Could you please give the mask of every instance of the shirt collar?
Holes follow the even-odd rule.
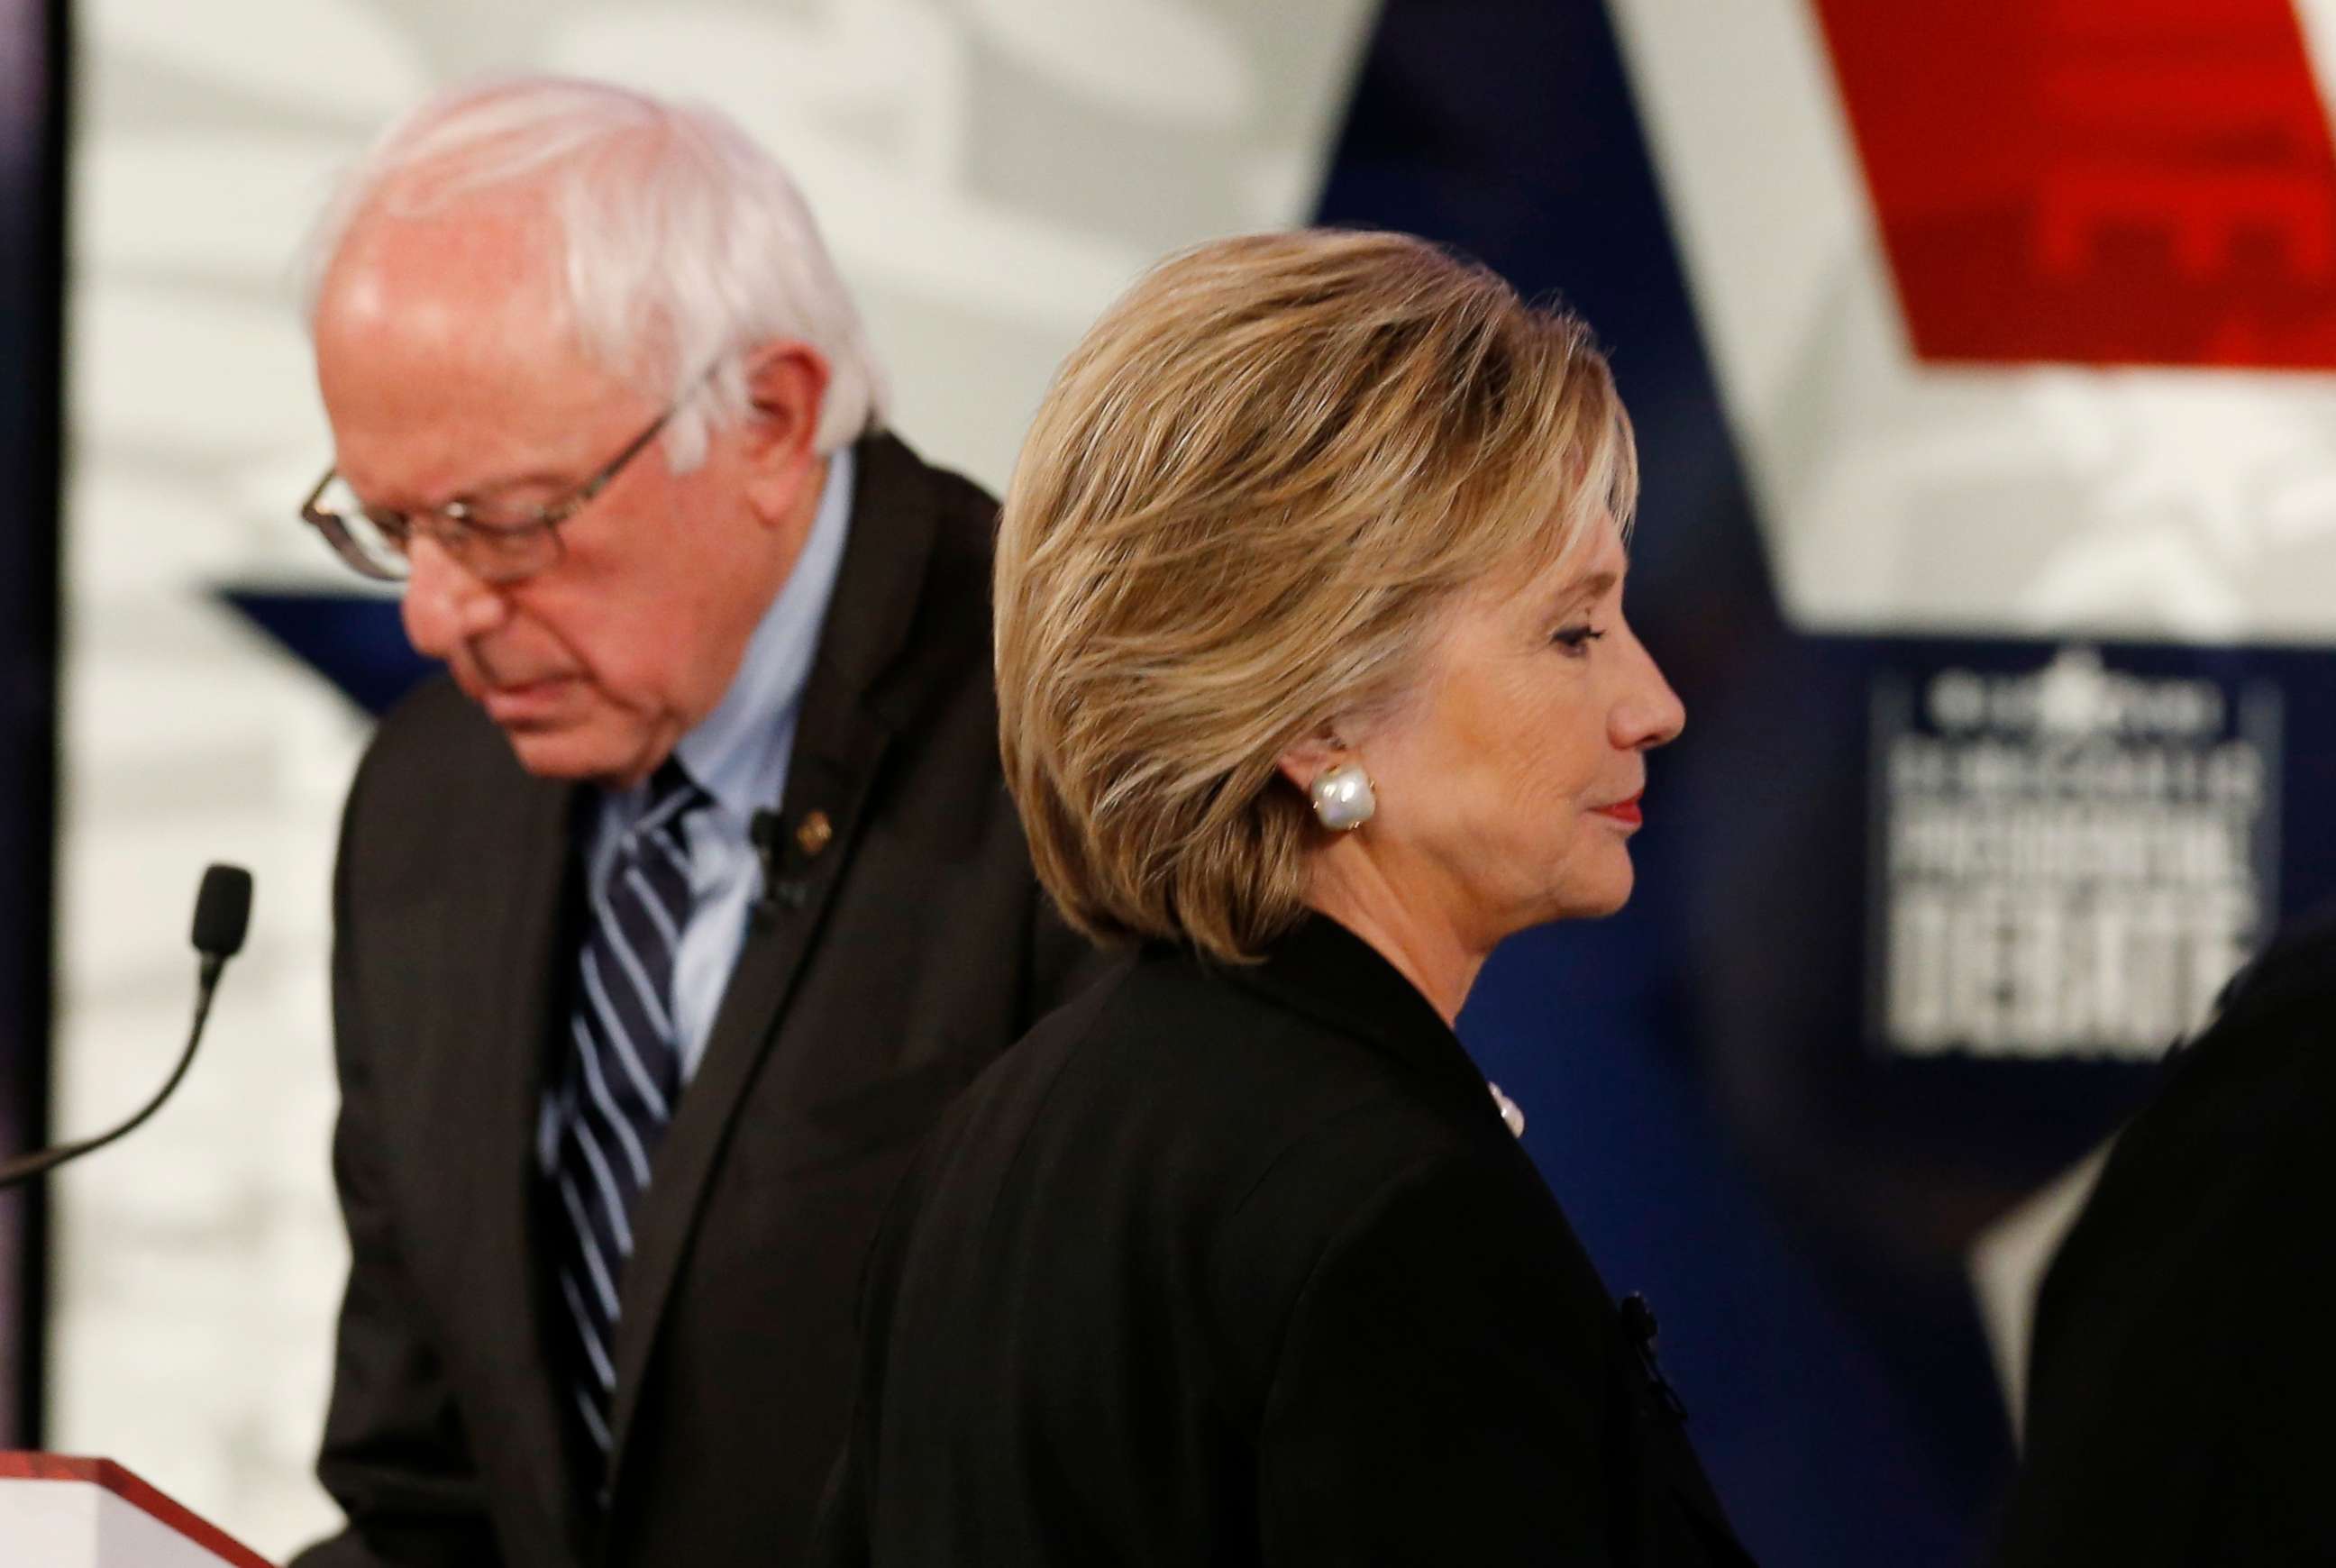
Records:
[[[773,785],[784,770],[843,554],[855,485],[855,453],[847,445],[832,453],[812,526],[788,579],[764,612],[750,638],[739,669],[719,706],[678,742],[675,754],[694,780],[707,792],[717,808],[742,821],[776,803]]]

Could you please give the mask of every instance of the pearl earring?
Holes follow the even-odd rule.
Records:
[[[1376,812],[1376,797],[1372,781],[1358,763],[1348,762],[1325,769],[1314,778],[1309,791],[1314,813],[1324,827],[1335,833],[1350,833],[1369,821]]]

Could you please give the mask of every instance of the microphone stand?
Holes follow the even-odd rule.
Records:
[[[240,950],[248,925],[251,888],[250,873],[237,867],[215,864],[207,870],[198,898],[193,940],[200,954],[199,990],[189,1038],[169,1077],[153,1096],[127,1120],[102,1134],[0,1161],[0,1191],[15,1186],[119,1140],[146,1123],[174,1093],[190,1070],[206,1024],[217,984],[228,959]]]

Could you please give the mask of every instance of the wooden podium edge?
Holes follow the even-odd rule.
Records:
[[[0,1478],[77,1482],[100,1486],[237,1568],[276,1568],[268,1560],[114,1461],[18,1451],[0,1453]]]

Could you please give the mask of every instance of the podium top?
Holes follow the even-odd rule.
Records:
[[[274,1568],[266,1559],[116,1463],[107,1460],[17,1451],[0,1451],[0,1480],[29,1480],[75,1483],[98,1487],[146,1514],[234,1568]]]

